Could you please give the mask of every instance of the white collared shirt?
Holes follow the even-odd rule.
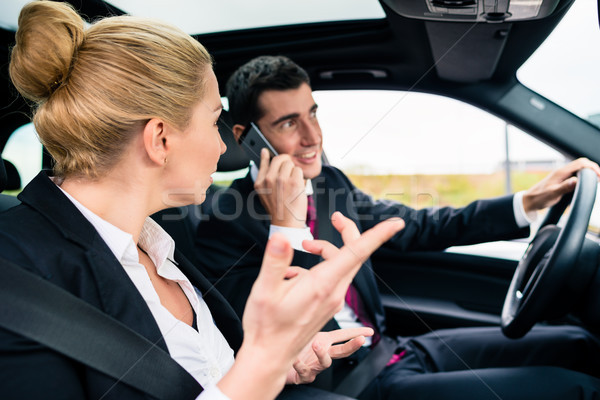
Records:
[[[146,252],[157,268],[157,272],[161,277],[177,282],[182,289],[196,314],[198,331],[173,316],[162,304],[145,268],[139,261],[138,251],[131,234],[125,232],[96,215],[63,190],[65,194],[95,228],[118,260],[146,302],[160,330],[172,358],[177,362],[201,384],[204,390],[197,399],[229,400],[215,385],[234,364],[234,352],[214,323],[210,311],[201,294],[179,269],[174,261],[174,240],[154,221],[148,217],[145,222],[139,240],[139,246]]]
[[[302,240],[312,240],[314,239],[308,227],[304,228],[295,228],[276,226],[271,224],[269,229],[269,238],[276,232],[282,232],[295,250],[305,251],[302,245]],[[516,193],[513,198],[513,209],[517,226],[521,228],[528,226],[538,217],[536,212],[525,213],[523,202],[523,191]],[[364,325],[358,321],[357,316],[348,304],[344,302],[343,308],[333,317],[341,328],[348,328],[363,327]],[[257,180],[258,168],[252,163],[250,166],[250,173],[253,181]],[[313,190],[311,182],[309,178],[306,183],[306,195],[313,195]],[[363,346],[370,346],[372,341],[372,337],[367,337]]]

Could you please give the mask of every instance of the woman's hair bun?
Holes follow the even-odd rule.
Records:
[[[16,35],[16,43],[12,51],[12,57],[9,71],[12,82],[23,96],[33,101],[40,102],[45,100],[68,80],[71,69],[77,57],[77,52],[84,39],[84,21],[70,5],[51,1],[36,1],[26,5],[21,11],[18,22],[18,29]]]

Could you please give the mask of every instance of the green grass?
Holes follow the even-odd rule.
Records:
[[[378,199],[383,198],[401,202],[416,208],[451,205],[458,206],[465,205],[477,199],[500,196],[505,194],[505,175],[503,171],[492,174],[470,175],[349,175],[349,177],[358,188]],[[547,175],[547,171],[535,172],[513,172],[511,176],[513,188],[513,192],[527,189]]]
[[[416,208],[451,205],[456,206],[462,206],[478,199],[500,196],[505,194],[505,172],[497,172],[493,174],[465,175],[459,174],[437,175],[361,175],[349,174],[348,176],[357,187],[377,199],[383,198],[401,202]],[[535,171],[529,172],[519,171],[511,173],[513,192],[527,189],[547,175],[549,171]],[[226,187],[230,185],[231,180],[222,180],[214,183]]]

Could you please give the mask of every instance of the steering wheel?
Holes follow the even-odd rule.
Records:
[[[572,195],[565,195],[556,205],[552,206],[538,231],[532,240],[517,267],[508,290],[501,314],[501,327],[504,335],[510,338],[519,338],[525,335],[535,323],[547,316],[550,306],[571,279],[573,274],[577,273],[577,260],[583,245],[596,195],[597,176],[591,168],[578,171],[578,182]],[[571,210],[563,229],[555,226],[569,203]]]

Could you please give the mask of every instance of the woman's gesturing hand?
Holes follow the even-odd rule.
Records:
[[[324,241],[305,242],[305,248],[321,255],[325,260],[304,273],[290,273],[289,269],[294,252],[283,235],[274,234],[268,242],[260,273],[252,289],[243,317],[244,341],[231,372],[235,372],[241,364],[248,363],[243,371],[255,371],[266,379],[254,379],[262,382],[261,387],[264,399],[264,381],[273,382],[273,398],[285,384],[287,374],[300,353],[316,334],[333,315],[341,309],[348,286],[363,263],[376,249],[404,227],[404,223],[400,218],[383,221],[361,235],[355,224],[337,211],[332,217],[332,222],[343,238],[344,246],[339,249]],[[219,384],[222,390],[234,399],[236,395],[225,388],[229,380],[227,375]],[[247,385],[244,390],[246,400],[253,398],[253,391]]]

